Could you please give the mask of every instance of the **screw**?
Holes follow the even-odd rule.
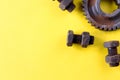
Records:
[[[59,0],[57,1],[61,3],[60,4],[59,7],[63,10],[69,10],[67,11],[72,12],[74,10],[75,6],[73,3],[73,0]]]
[[[108,55],[106,57],[106,62],[110,64],[109,65],[112,67],[115,67],[119,65],[120,60],[120,56],[117,51],[117,47],[119,46],[119,41],[107,41],[109,42],[105,42],[104,45],[105,48],[108,48]]]
[[[91,35],[87,32],[83,32],[82,35],[74,34],[72,30],[69,30],[68,32],[67,45],[68,46],[72,46],[73,43],[78,44],[79,44],[84,48],[85,48],[89,45],[92,45],[94,42],[94,36],[89,36]]]

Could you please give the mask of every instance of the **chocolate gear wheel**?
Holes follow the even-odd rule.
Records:
[[[83,0],[83,9],[85,13],[85,15],[89,21],[87,22],[89,22],[94,26],[97,28],[102,30],[109,31],[115,30],[120,28],[120,0],[114,0],[118,6],[118,10],[117,8],[112,14],[107,14],[102,11],[100,7],[100,1],[102,0]]]

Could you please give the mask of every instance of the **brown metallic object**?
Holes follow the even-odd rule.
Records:
[[[119,28],[120,28],[120,0],[114,0],[118,6],[118,9],[116,10],[111,14],[107,14],[102,11],[100,7],[100,1],[102,0],[83,0],[83,9],[87,18],[91,24],[97,28],[102,30],[109,31],[115,30]]]
[[[119,53],[118,55],[117,48],[119,45],[119,41],[108,41],[110,42],[105,42],[104,45],[105,48],[108,48],[108,55],[106,57],[106,62],[110,64],[109,65],[112,67],[115,67],[119,65],[120,59],[120,55]]]
[[[81,45],[84,49],[85,48],[89,45],[92,45],[94,42],[94,36],[89,36],[91,35],[87,32],[83,32],[81,35],[75,34],[74,34],[72,30],[70,30],[68,31],[67,42],[67,46],[70,46],[68,47],[72,46],[73,43]]]
[[[75,8],[75,4],[74,6],[73,0],[58,0],[59,3],[60,1],[60,6],[59,4],[60,9],[64,11],[65,10],[69,10],[67,11],[72,12]]]

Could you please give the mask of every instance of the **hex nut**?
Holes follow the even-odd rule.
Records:
[[[111,56],[107,55],[106,58],[106,62],[109,63],[119,63],[120,61],[120,54],[116,54],[118,55]]]
[[[90,34],[87,32],[83,32],[82,35],[81,46],[83,47],[87,47],[89,45],[90,39]]]

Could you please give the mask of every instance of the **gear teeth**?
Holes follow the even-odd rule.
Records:
[[[100,24],[95,21],[94,20],[91,16],[89,11],[89,6],[88,5],[89,4],[88,1],[90,1],[90,0],[82,0],[82,9],[84,11],[84,14],[86,16],[86,18],[88,20],[88,23],[91,23],[92,26],[94,26],[96,28],[101,30],[105,30],[105,31],[112,31],[112,30],[115,30],[120,28],[120,26],[118,26],[119,24],[117,26],[109,27],[109,25],[106,24],[104,25],[104,24]],[[91,1],[92,1],[92,0]],[[94,7],[94,6],[93,6]],[[96,7],[97,7],[97,6]]]
[[[84,16],[86,16],[88,15],[84,13]]]
[[[102,30],[108,31],[108,27],[106,25],[102,25],[103,29]]]
[[[89,15],[88,16],[86,12],[86,17],[88,20],[92,20],[91,19]]]
[[[105,29],[103,30],[108,31],[108,28],[106,27],[103,28]]]
[[[105,26],[106,25],[103,25],[99,28],[102,30],[104,30]]]
[[[103,30],[104,30],[104,27],[101,26],[100,29]]]
[[[117,28],[117,25],[116,27],[111,28],[114,30],[118,29]]]
[[[82,8],[84,8],[84,5],[81,5]]]
[[[83,11],[85,11],[85,8],[82,8]]]
[[[109,31],[114,30],[112,28],[108,28]]]
[[[92,23],[89,19],[88,22],[88,23]]]
[[[120,26],[117,26],[117,30],[118,28],[119,30]]]
[[[95,27],[96,29],[100,29],[100,25],[96,25]]]
[[[90,24],[93,26],[95,26],[95,24],[93,23]]]

